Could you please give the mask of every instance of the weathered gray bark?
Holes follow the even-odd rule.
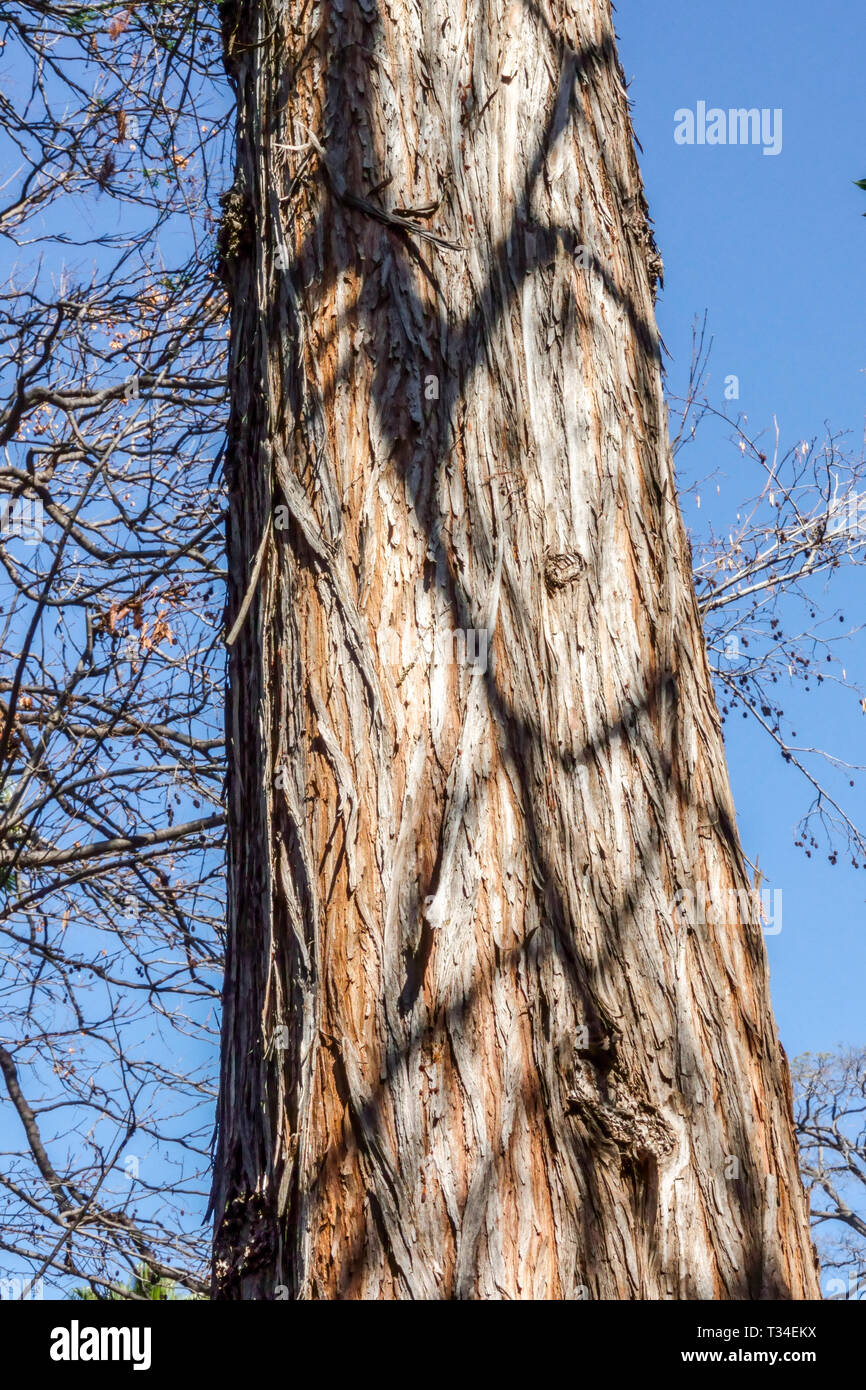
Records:
[[[469,4],[292,0],[223,11],[228,60],[238,85],[238,172],[220,243],[233,306],[229,545],[231,654],[229,943],[216,1184],[215,1294],[220,1297],[801,1298],[818,1292],[792,1132],[788,1075],[771,1016],[761,924],[688,924],[672,902],[703,883],[714,901],[747,886],[669,456],[652,292],[657,270],[607,0]],[[468,660],[454,632],[486,632],[489,659]],[[377,209],[399,209],[454,250],[384,220]]]

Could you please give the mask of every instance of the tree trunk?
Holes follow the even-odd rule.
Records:
[[[257,1],[222,8],[227,61],[238,88],[237,179],[226,202],[219,249],[233,308],[229,488],[229,931],[216,1182],[215,1295],[222,1298],[798,1298],[818,1296],[815,1263],[795,1154],[788,1073],[772,1019],[760,918],[749,896],[669,453],[653,290],[659,264],[649,229],[608,0],[470,4],[295,0],[276,10]]]

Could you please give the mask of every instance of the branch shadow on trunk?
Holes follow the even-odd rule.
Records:
[[[563,753],[546,732],[542,712],[516,708],[505,693],[492,662],[480,678],[502,761],[516,772],[527,852],[539,895],[535,903],[539,926],[516,949],[496,952],[494,971],[538,970],[545,957],[554,958],[569,980],[571,997],[596,1036],[594,1047],[572,1063],[592,1066],[596,1101],[550,1094],[556,1070],[547,1064],[549,1018],[533,1020],[535,1076],[524,1076],[519,1099],[526,1108],[543,1093],[544,1111],[570,1115],[569,1192],[566,1196],[574,1223],[584,1225],[586,1247],[610,1248],[618,1234],[604,1230],[606,1195],[595,1175],[600,1149],[619,1154],[624,1174],[633,1186],[636,1229],[656,1224],[659,1156],[640,1142],[637,1133],[617,1139],[606,1120],[613,1070],[630,1084],[639,1083],[638,1069],[618,1046],[623,1033],[609,997],[613,980],[617,997],[627,997],[627,981],[622,970],[625,924],[638,919],[644,884],[676,867],[661,863],[660,850],[670,818],[694,792],[680,783],[671,746],[676,736],[679,650],[676,640],[670,650],[656,650],[657,669],[647,672],[647,693],[575,752]],[[399,284],[389,297],[390,328],[417,387],[433,366],[442,385],[434,438],[423,437],[404,404],[396,402],[389,363],[382,361],[372,378],[373,402],[392,463],[399,471],[415,514],[425,527],[430,546],[445,558],[446,579],[439,587],[457,630],[470,630],[483,606],[481,595],[469,590],[456,569],[434,499],[438,475],[458,433],[458,417],[468,375],[483,365],[496,329],[531,274],[554,259],[561,245],[571,256],[582,242],[575,228],[535,225],[531,215],[531,193],[555,144],[581,110],[573,89],[578,78],[599,66],[618,67],[612,34],[599,45],[577,52],[557,40],[535,3],[525,6],[547,29],[560,61],[560,84],[506,237],[490,249],[491,276],[477,294],[475,311],[463,323],[450,323],[433,262],[428,266],[408,233],[373,224],[362,213],[341,208],[333,194],[327,194],[317,223],[289,272],[321,279],[323,292],[349,267],[361,278],[356,315],[375,314],[377,301],[364,268],[373,249],[384,246],[379,262]],[[562,871],[547,849],[552,823],[539,824],[535,791],[549,759],[566,772],[622,739],[634,739],[637,731],[639,752],[655,785],[665,789],[667,801],[659,823],[650,821],[635,849],[645,872],[623,885],[603,924],[596,915],[595,958],[580,948],[582,932],[562,880]],[[400,1178],[389,1165],[382,1108],[389,1086],[413,1051],[445,1039],[452,1045],[457,1024],[471,1011],[490,981],[479,977],[450,1004],[425,1017],[424,983],[435,939],[428,930],[407,969],[398,1027],[389,1014],[390,1041],[379,1086],[371,1095],[359,1091],[342,1039],[329,1034],[316,1041],[332,1053],[358,1148],[371,1184],[381,1244],[399,1271],[409,1297],[426,1295],[401,1262],[387,1213],[388,1191]],[[273,1172],[271,1142],[239,1143],[225,1095],[220,1104],[221,1125],[215,1199],[218,1232],[233,1193],[255,1193],[263,1156],[273,1197],[284,1185],[287,1171]],[[275,1227],[267,1249],[286,1249],[285,1263],[293,1294],[301,1293],[299,1228],[311,1194],[301,1192],[302,1164],[294,1159],[286,1207],[269,1200],[266,1220]],[[296,309],[303,282],[275,312],[272,298],[249,340],[267,345],[282,314],[298,355],[290,382],[288,419],[308,421],[310,385],[299,348],[305,334]],[[640,304],[616,282],[597,256],[593,268],[602,278],[609,298],[626,313],[634,334],[637,361],[648,378],[659,371],[659,336]],[[762,1233],[753,1221],[761,1197],[749,1173],[738,1191],[743,1222],[749,1231],[750,1266],[740,1273],[741,1297],[761,1297]],[[336,555],[312,549],[302,527],[290,526],[284,536],[293,563],[336,591]],[[351,264],[323,258],[331,222],[358,223],[358,243],[368,259]],[[475,1230],[496,1177],[497,1157],[491,1151],[476,1167],[467,1204],[470,1228]],[[353,103],[367,87],[352,74],[350,59],[328,70],[325,110],[341,108],[350,80]],[[332,50],[357,51],[358,11],[347,17],[330,8],[323,24]],[[245,1066],[253,1084],[243,1103],[269,1113],[271,1133],[282,1127],[261,1063]],[[262,967],[283,973],[288,997],[297,989],[298,948],[278,923],[275,936],[282,939],[276,963]],[[701,806],[712,824],[728,824],[725,836],[732,879],[743,877],[737,836],[724,804]],[[459,1245],[456,1235],[455,1283],[444,1296],[464,1297],[471,1286],[471,1240]],[[346,186],[352,188],[353,150],[321,140]],[[234,1016],[240,1002],[258,1019],[266,993],[265,978],[254,981],[253,998],[226,997],[227,1014]],[[520,659],[541,669],[532,615],[525,614]],[[313,893],[305,893],[306,944],[313,960],[320,929]],[[419,299],[413,276],[420,268],[444,304],[437,314]],[[344,1253],[345,1290],[357,1285],[364,1247]],[[510,616],[520,623],[522,599],[507,568],[504,581]],[[302,840],[303,826],[289,825],[278,807],[271,833]],[[295,1037],[288,1071],[289,1087],[301,1084],[300,1038]],[[256,654],[248,638],[235,659],[235,679]],[[739,1111],[728,1119],[737,1142],[747,1146],[745,1121]],[[318,991],[317,968],[307,965],[304,989]],[[608,165],[621,208],[633,194],[621,186]],[[404,332],[404,314],[415,330],[424,326],[420,345]],[[502,543],[507,521],[496,509],[496,540]],[[233,930],[230,956],[242,950],[244,934]],[[576,300],[571,307],[587,330],[594,328]],[[241,1296],[229,1277],[218,1296]],[[254,633],[260,598],[253,598],[249,631]],[[321,416],[328,402],[324,392],[312,403]],[[652,1259],[650,1233],[646,1233],[644,1259]],[[260,208],[268,205],[268,190],[258,190]],[[368,182],[377,183],[384,170],[368,172]],[[448,370],[448,360],[460,363],[461,375]],[[258,459],[242,461],[238,478]],[[264,346],[261,365],[265,376],[269,350]],[[422,898],[435,892],[435,881],[420,892]],[[320,476],[328,460],[316,460],[316,475]],[[287,1103],[282,1085],[276,1089],[280,1105]],[[563,1135],[558,1128],[549,1138],[555,1146]],[[791,1296],[778,1285],[772,1297]],[[496,562],[492,553],[486,557],[489,573]],[[641,274],[638,246],[631,249]],[[341,325],[338,319],[331,330],[336,340]],[[328,518],[321,518],[322,532],[328,534]],[[375,695],[371,693],[371,718],[375,718]],[[328,1154],[322,1154],[318,1172],[323,1170]],[[365,616],[358,610],[354,616],[362,626]],[[232,968],[226,978],[237,988]],[[233,1044],[227,1032],[223,1048]],[[331,392],[340,378],[335,371]]]

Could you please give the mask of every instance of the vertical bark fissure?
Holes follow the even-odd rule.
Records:
[[[806,1297],[817,1289],[759,922],[688,925],[675,912],[674,896],[706,884],[715,901],[748,890],[669,457],[653,296],[659,262],[648,224],[607,0],[471,4],[290,3],[223,7],[227,60],[238,90],[237,176],[220,242],[233,313],[228,528],[230,625],[241,611],[263,535],[265,559],[229,658],[229,938],[215,1187],[215,1291],[219,1297]],[[412,222],[461,250],[419,238]]]

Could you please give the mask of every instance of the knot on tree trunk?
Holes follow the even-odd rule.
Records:
[[[582,1121],[586,1127],[616,1145],[623,1157],[640,1163],[652,1158],[659,1161],[671,1153],[675,1145],[675,1136],[669,1124],[650,1103],[631,1094],[620,1078],[610,1075],[605,1086],[605,1094],[586,1066],[576,1072],[566,1103],[566,1112]]]
[[[553,555],[546,552],[544,564],[544,574],[545,586],[549,595],[576,581],[585,569],[585,562],[578,552],[572,551]]]

